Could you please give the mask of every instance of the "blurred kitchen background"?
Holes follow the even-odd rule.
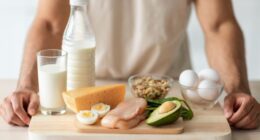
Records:
[[[16,79],[18,78],[23,49],[26,35],[28,30],[35,15],[37,4],[37,0],[14,0],[10,1],[4,0],[0,0],[0,49],[0,79]],[[259,15],[260,11],[260,0],[233,0],[233,4],[236,16],[241,26],[245,36],[248,71],[250,80],[260,80],[260,19]],[[203,34],[199,24],[193,7],[193,9],[188,29],[190,39],[192,60],[194,69],[197,71],[207,67],[207,62],[204,51],[204,47]]]

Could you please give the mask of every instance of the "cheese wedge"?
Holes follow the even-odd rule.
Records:
[[[113,108],[116,107],[120,102],[124,100],[125,94],[125,85],[119,84],[115,85],[111,85],[95,87],[82,88],[69,91],[63,93],[63,97],[66,104],[68,108],[75,112],[75,113],[80,111],[81,110],[87,110],[91,109],[91,106],[98,103],[102,103],[110,105],[112,109]]]

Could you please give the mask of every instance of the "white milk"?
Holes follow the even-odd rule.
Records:
[[[85,87],[94,86],[95,84],[95,43],[81,42],[82,43],[72,44],[74,45],[65,42],[67,41],[64,41],[62,48],[68,53],[67,66],[67,88],[68,90]]]
[[[42,107],[49,108],[59,108],[65,106],[62,96],[62,92],[66,91],[66,70],[60,68],[58,65],[54,64],[50,64],[41,66],[40,67],[39,71],[38,69],[39,81],[39,89],[40,103]]]

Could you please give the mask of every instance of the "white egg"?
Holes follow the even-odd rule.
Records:
[[[216,82],[208,80],[204,80],[200,82],[198,86],[198,93],[200,97],[206,100],[212,101],[215,100],[219,97],[220,93],[218,89],[218,84]]]
[[[81,112],[77,113],[76,117],[79,122],[83,124],[89,125],[93,124],[97,121],[98,117],[98,114],[96,112],[88,110],[83,110],[85,111],[79,111]]]
[[[200,80],[210,80],[216,82],[220,82],[220,78],[219,74],[216,70],[209,68],[205,69],[201,71],[200,71],[198,75]]]
[[[187,97],[189,101],[190,100],[192,102],[196,103],[200,103],[204,100],[198,95],[197,91],[193,90],[188,90],[190,89],[186,90],[185,97],[186,95],[186,99]]]
[[[194,71],[190,70],[187,70],[183,71],[180,75],[179,80],[180,84],[181,84],[188,87],[196,87],[198,83],[199,80],[197,75]]]
[[[110,106],[106,104],[102,103],[97,103],[99,104],[96,104],[92,106],[91,107],[91,111],[97,112],[96,113],[100,116],[98,117],[102,117],[106,115],[110,110]]]

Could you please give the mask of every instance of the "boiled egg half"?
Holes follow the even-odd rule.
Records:
[[[82,110],[84,111],[80,111],[76,116],[78,121],[83,124],[89,125],[93,124],[97,121],[98,117],[98,114],[96,112],[88,110]]]
[[[110,105],[108,105],[103,103],[99,103],[97,104],[96,104],[92,106],[91,107],[91,111],[96,112],[99,116],[101,118],[107,114],[110,110]]]

